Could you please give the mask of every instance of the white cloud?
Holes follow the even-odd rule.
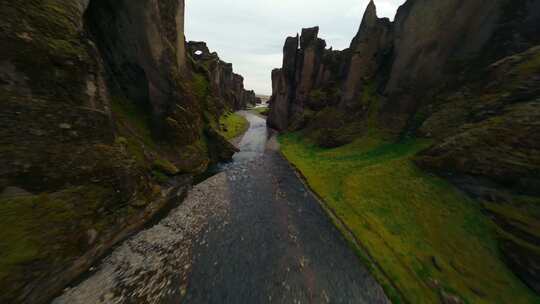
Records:
[[[186,7],[186,36],[188,40],[206,41],[210,49],[217,52],[223,60],[232,63],[236,72],[244,76],[246,89],[254,89],[257,93],[266,94],[271,94],[271,69],[281,66],[282,58],[282,49],[284,41],[287,36],[296,35],[303,27],[320,26],[320,37],[326,40],[329,47],[332,46],[336,49],[342,49],[347,47],[358,29],[365,8],[370,0],[272,0],[187,0]],[[398,6],[402,4],[405,0],[375,0],[378,10],[379,17],[393,17]]]

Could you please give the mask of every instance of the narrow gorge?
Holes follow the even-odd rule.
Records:
[[[347,49],[335,50],[319,37],[319,26],[304,28],[298,35],[285,38],[281,68],[265,72],[273,91],[266,108],[266,97],[250,89],[253,74],[245,75],[245,65],[257,70],[252,58],[270,58],[272,44],[241,40],[219,45],[219,54],[213,51],[214,43],[186,40],[186,12],[191,6],[183,0],[0,0],[0,273],[0,303],[422,303],[540,303],[540,0],[407,0],[398,8],[394,19],[379,18],[375,1],[357,2],[367,6],[356,35]],[[228,40],[249,37],[225,31],[224,23],[249,20],[261,38],[280,34],[267,20],[236,11],[232,8],[210,27]],[[257,44],[260,57],[245,56],[241,76],[222,47],[237,44]],[[285,26],[294,24],[284,16],[271,22]]]

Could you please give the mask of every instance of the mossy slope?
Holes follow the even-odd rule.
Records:
[[[499,256],[494,225],[482,215],[480,208],[470,199],[442,179],[423,173],[410,160],[416,153],[429,146],[429,142],[412,139],[397,143],[386,140],[379,134],[367,135],[346,146],[333,149],[318,148],[302,138],[300,134],[288,134],[280,138],[284,155],[304,174],[309,184],[321,197],[332,211],[364,246],[386,276],[400,292],[403,301],[411,303],[437,303],[444,297],[457,296],[467,303],[535,303],[540,300],[510,272]]]
[[[249,122],[242,116],[238,114],[234,113],[227,113],[221,117],[220,122],[221,131],[220,132],[226,139],[231,140],[241,135],[246,132],[249,127]]]

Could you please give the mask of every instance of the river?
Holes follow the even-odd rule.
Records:
[[[66,290],[54,303],[315,303],[390,303],[383,291],[359,260],[340,233],[333,225],[323,210],[279,152],[277,142],[267,129],[265,120],[249,111],[239,112],[250,121],[250,127],[239,143],[240,152],[234,155],[233,161],[219,166],[219,173],[194,187],[182,204],[154,226],[135,235],[120,245],[106,258],[80,283]]]

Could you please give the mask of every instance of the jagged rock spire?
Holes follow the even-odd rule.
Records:
[[[363,36],[368,35],[367,33],[371,31],[368,30],[376,26],[378,20],[376,6],[373,0],[371,0],[368,5],[364,13],[361,24],[358,31],[356,35],[353,39],[351,43],[351,48],[353,48]]]
[[[366,9],[362,20],[361,27],[370,26],[376,25],[375,24],[378,18],[377,15],[376,6],[373,0],[371,0]]]
[[[302,49],[306,49],[313,41],[317,40],[319,31],[319,26],[314,26],[316,27],[308,28],[303,28],[302,31],[300,39],[300,48]]]

